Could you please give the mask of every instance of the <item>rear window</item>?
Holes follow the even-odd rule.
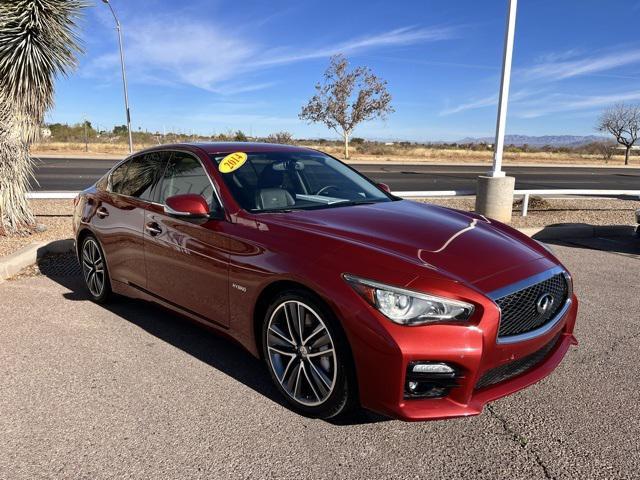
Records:
[[[168,154],[164,152],[150,152],[145,154],[136,156],[127,161],[118,167],[112,172],[110,182],[111,186],[110,191],[119,194],[150,201],[153,199],[153,190],[165,166],[165,161]]]

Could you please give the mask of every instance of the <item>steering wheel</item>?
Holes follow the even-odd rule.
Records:
[[[322,195],[328,191],[332,189],[339,190],[339,187],[338,187],[334,185],[328,185],[324,187],[323,187],[314,194],[319,196]]]

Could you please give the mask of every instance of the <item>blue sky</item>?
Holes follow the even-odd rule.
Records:
[[[256,136],[287,129],[297,137],[337,137],[321,125],[309,125],[297,119],[301,107],[312,94],[333,53],[344,53],[354,65],[366,65],[388,82],[396,112],[385,121],[369,122],[358,127],[353,135],[367,138],[424,140],[454,140],[469,136],[493,136],[505,24],[506,0],[465,1],[435,0],[406,1],[370,0],[237,1],[111,0],[123,24],[133,127],[157,131],[168,130],[206,134],[241,129]],[[592,134],[599,111],[616,101],[640,102],[640,38],[636,32],[640,14],[640,0],[520,0],[519,5],[507,134]],[[57,81],[56,104],[46,120],[74,123],[85,117],[103,129],[124,123],[122,92],[116,34],[108,7],[98,0],[87,12],[81,29],[86,51],[75,74]]]

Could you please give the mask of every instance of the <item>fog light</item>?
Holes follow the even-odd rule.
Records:
[[[418,363],[413,366],[412,371],[414,373],[428,373],[445,374],[449,374],[454,373],[454,369],[448,365],[443,363]]]
[[[405,382],[405,398],[440,398],[448,395],[450,390],[458,385],[458,380],[461,376],[455,366],[447,364],[443,362],[432,362],[424,361],[422,362],[412,362],[408,365]]]

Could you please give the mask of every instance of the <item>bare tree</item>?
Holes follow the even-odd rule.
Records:
[[[625,147],[625,165],[628,165],[630,150],[638,139],[640,132],[640,105],[635,105],[617,104],[606,110],[600,117],[597,127],[599,131],[611,133],[617,142]]]
[[[607,141],[599,142],[596,145],[596,146],[603,159],[607,162],[611,159],[614,153],[615,149],[615,143],[611,143]]]
[[[349,72],[348,61],[341,55],[337,55],[331,58],[330,64],[324,75],[324,84],[316,84],[316,93],[302,109],[298,117],[311,123],[323,123],[329,128],[341,135],[344,141],[344,152],[345,158],[349,159],[349,139],[354,129],[359,123],[377,118],[384,118],[395,110],[391,107],[391,96],[387,90],[387,82],[375,76],[368,67],[357,67]]]
[[[266,139],[268,143],[281,144],[293,144],[293,136],[290,132],[284,131],[279,132],[268,135]]]

